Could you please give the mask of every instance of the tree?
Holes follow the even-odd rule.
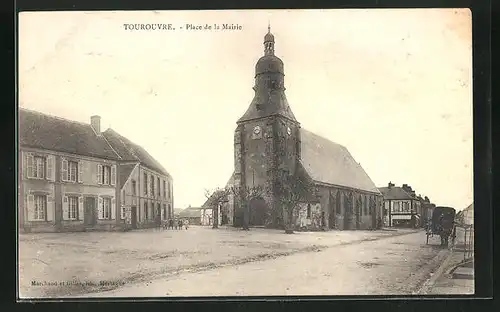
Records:
[[[216,190],[212,192],[208,190],[205,190],[205,196],[207,197],[207,201],[205,205],[208,207],[212,207],[212,208],[213,229],[218,228],[219,213],[219,209],[221,208],[224,203],[228,202],[228,200],[229,190],[226,188],[222,189],[218,188]]]
[[[243,187],[241,186],[231,186],[226,189],[235,196],[238,200],[241,206],[240,208],[243,213],[243,219],[242,228],[245,230],[249,230],[250,209],[249,204],[252,199],[257,197],[261,197],[264,193],[264,188],[259,185],[250,187],[248,186]]]
[[[283,211],[283,216],[285,231],[288,234],[293,234],[295,224],[294,216],[296,213],[300,203],[308,200],[314,194],[314,189],[312,181],[304,175],[294,174],[290,174],[287,170],[282,170],[278,180],[275,182],[276,194]]]

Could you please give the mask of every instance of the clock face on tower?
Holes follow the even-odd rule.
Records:
[[[290,135],[291,135],[291,128],[289,127],[287,127],[287,134]]]
[[[262,131],[261,130],[260,126],[256,126],[253,131],[253,133],[257,135],[258,134]]]

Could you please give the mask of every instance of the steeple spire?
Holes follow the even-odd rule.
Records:
[[[274,37],[273,35],[270,31],[271,27],[270,26],[270,21],[268,21],[268,32],[265,36],[264,39],[265,55],[274,55]]]

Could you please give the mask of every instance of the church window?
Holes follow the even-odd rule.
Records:
[[[336,208],[336,212],[337,214],[341,214],[341,196],[340,192],[337,192],[337,195],[335,200]]]

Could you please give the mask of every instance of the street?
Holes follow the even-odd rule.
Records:
[[[295,254],[279,258],[196,272],[189,272],[148,282],[130,285],[112,291],[85,295],[83,296],[154,296],[237,296],[288,295],[411,295],[428,278],[430,273],[439,265],[447,253],[436,245],[425,245],[425,232],[418,232],[412,234],[382,238],[375,240],[368,240],[327,248],[323,250]]]
[[[22,235],[20,241],[20,292],[22,297],[60,297],[125,296],[129,297],[154,296],[314,295],[414,295],[448,254],[448,250],[439,248],[439,237],[431,237],[429,246],[425,244],[425,235],[424,231],[406,230],[303,232],[287,235],[278,230],[254,229],[248,232],[230,228],[213,229],[206,227],[193,227],[188,230],[170,231],[148,230],[124,233],[69,233],[64,236],[56,234],[36,234]]]

